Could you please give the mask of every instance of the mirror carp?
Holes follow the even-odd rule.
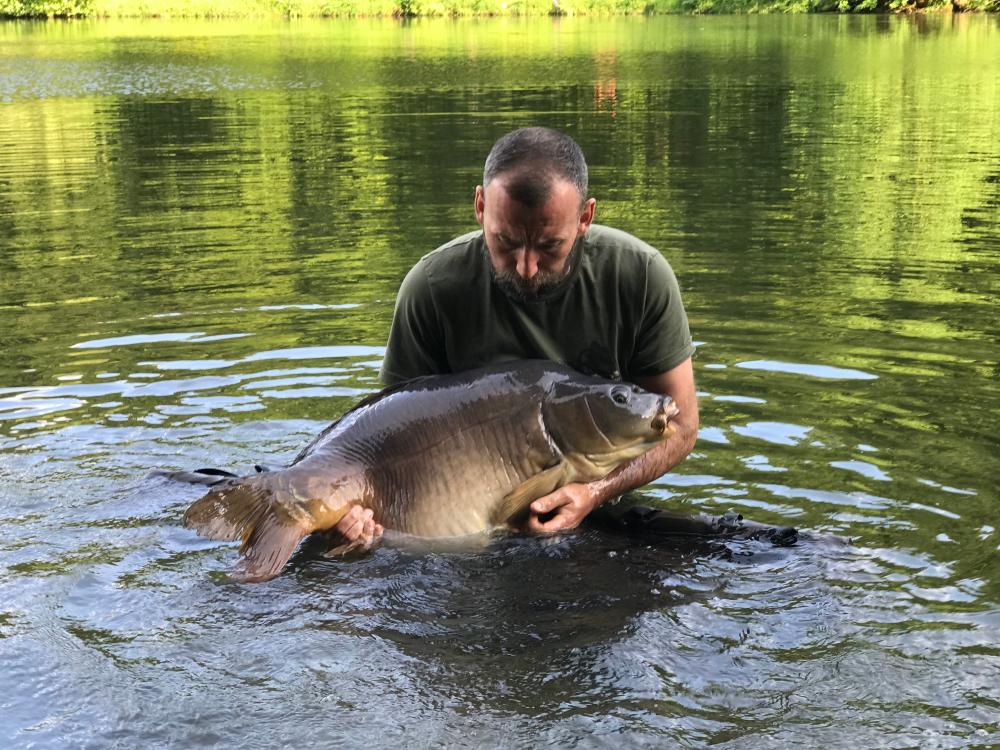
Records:
[[[641,454],[671,434],[677,409],[668,396],[647,392],[634,385],[584,375],[546,360],[522,360],[456,374],[426,376],[392,387],[364,399],[316,437],[286,468],[222,481],[187,509],[183,524],[210,539],[242,541],[237,577],[246,581],[264,581],[278,574],[302,539],[311,533],[332,528],[354,504],[373,509],[375,519],[387,529],[427,538],[458,537],[485,533],[524,520],[531,502],[568,483],[592,481],[604,477],[621,464]]]

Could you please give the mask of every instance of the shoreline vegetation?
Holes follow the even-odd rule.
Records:
[[[171,18],[352,17],[439,17],[518,16],[711,14],[793,13],[876,13],[1000,11],[1000,0],[0,0],[0,18]]]

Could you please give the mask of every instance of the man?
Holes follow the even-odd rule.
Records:
[[[569,484],[532,503],[526,529],[540,534],[574,528],[599,504],[665,474],[689,454],[696,440],[699,418],[691,359],[693,347],[677,283],[668,263],[659,252],[625,232],[593,224],[596,202],[587,196],[587,167],[581,149],[569,136],[547,128],[533,127],[516,130],[497,141],[487,158],[482,185],[475,188],[475,216],[482,229],[455,239],[422,258],[405,277],[398,296],[381,376],[388,386],[420,375],[456,372],[510,359],[547,357],[583,372],[633,382],[648,390],[670,395],[680,410],[674,422],[678,428],[669,439],[599,481]],[[356,509],[336,527],[349,540],[369,540],[382,531],[369,512]]]

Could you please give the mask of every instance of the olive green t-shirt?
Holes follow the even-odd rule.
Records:
[[[584,373],[625,380],[664,373],[690,357],[694,349],[676,278],[662,254],[628,233],[594,224],[576,246],[580,249],[566,278],[539,299],[526,302],[514,299],[494,283],[482,231],[462,235],[423,257],[407,274],[399,291],[381,375],[384,384],[391,385],[420,375],[452,373],[519,358],[545,358],[564,364]]]

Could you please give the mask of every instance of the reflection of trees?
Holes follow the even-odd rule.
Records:
[[[617,60],[614,50],[597,51],[594,56],[595,64],[594,104],[596,109],[606,111],[613,117],[616,115],[618,100],[617,92],[618,86],[616,75]]]
[[[979,205],[966,208],[962,213],[961,220],[963,231],[960,241],[968,250],[996,253],[996,231],[1000,218],[1000,156],[997,156],[998,165],[983,177],[984,186],[982,200]]]
[[[107,229],[113,219],[101,210],[108,196],[108,184],[99,178],[104,166],[95,147],[95,108],[93,100],[47,100],[2,104],[5,133],[16,134],[16,140],[0,148],[0,336],[0,348],[5,352],[4,363],[19,381],[26,376],[20,372],[34,368],[47,372],[55,356],[49,336],[66,328],[69,321],[80,320],[82,325],[99,310],[106,310],[110,301],[103,284],[91,285],[91,280],[112,274],[94,243],[93,235]]]
[[[846,248],[876,257],[898,256],[881,277],[861,276],[849,296],[889,297],[888,279],[903,281],[914,244],[941,248],[954,233],[954,219],[941,211],[919,216],[913,207],[932,206],[948,195],[957,211],[982,180],[974,171],[951,170],[948,185],[911,176],[934,173],[939,147],[960,132],[988,140],[990,117],[968,117],[969,106],[943,117],[934,93],[918,85],[922,66],[941,60],[933,48],[949,37],[930,37],[931,62],[917,54],[903,63],[914,70],[914,82],[897,81],[868,35],[819,40],[817,51],[796,41],[794,21],[784,33],[748,35],[740,48],[736,34],[692,35],[677,25],[649,24],[622,25],[613,45],[581,35],[560,36],[553,28],[505,22],[516,33],[491,46],[455,24],[372,24],[361,27],[367,43],[325,68],[323,42],[343,46],[360,27],[331,26],[330,38],[305,39],[304,47],[262,46],[226,62],[284,76],[342,82],[332,89],[275,91],[263,97],[231,94],[158,100],[126,96],[85,116],[96,163],[88,167],[94,190],[113,191],[113,203],[94,207],[114,233],[101,258],[153,264],[153,274],[121,274],[127,295],[196,289],[203,285],[179,268],[227,281],[232,293],[256,294],[248,278],[288,260],[310,269],[291,280],[286,294],[324,294],[322,279],[345,269],[350,285],[371,277],[372,255],[399,255],[386,281],[422,252],[471,223],[466,205],[491,138],[512,126],[542,121],[574,131],[587,147],[603,209],[641,231],[665,220],[692,251],[733,253],[771,262],[808,242],[810,251],[796,254],[796,268],[813,273],[816,291],[828,295],[844,274],[822,267],[826,257],[834,266]],[[51,201],[58,171],[39,162],[40,183],[21,185],[55,212],[67,207]],[[914,25],[893,24],[885,44],[910,56],[909,36],[924,32]],[[876,71],[870,85],[843,86],[844,65]],[[799,85],[794,77],[812,69],[830,85]],[[847,153],[841,140],[861,132],[861,148]],[[50,127],[42,151],[66,145]],[[182,55],[196,49],[183,39],[170,46]],[[560,44],[561,62],[546,57],[554,39]],[[600,117],[613,99],[618,122]],[[326,258],[334,249],[346,261],[335,268]],[[268,280],[270,297],[284,279],[279,275]],[[12,237],[23,220],[6,217]],[[54,113],[55,102],[33,106]],[[25,127],[46,134],[34,121]]]
[[[117,176],[118,210],[127,216],[153,211],[166,211],[194,207],[205,187],[190,178],[199,176],[195,169],[206,162],[223,161],[232,155],[231,144],[225,136],[225,122],[228,118],[227,106],[214,98],[185,98],[160,100],[143,97],[121,97],[115,101],[112,118],[115,128],[115,139],[108,147],[114,149],[122,170]],[[216,190],[213,197],[225,207],[234,196],[223,190]]]
[[[726,20],[701,28],[689,19],[610,21],[599,24],[498,22],[488,24],[331,22],[288,38],[254,38],[245,48],[220,40],[217,53],[182,34],[146,47],[126,39],[115,43],[116,61],[193,60],[276,83],[268,89],[181,96],[46,100],[5,105],[5,122],[31,147],[0,150],[3,302],[48,302],[94,296],[86,314],[103,319],[188,308],[192,298],[219,308],[298,301],[337,303],[383,299],[379,315],[340,335],[380,342],[398,279],[415,258],[473,224],[469,200],[488,146],[496,136],[518,125],[544,123],[572,131],[587,150],[601,221],[621,225],[663,247],[681,272],[695,315],[763,320],[785,310],[825,323],[843,313],[872,330],[945,340],[976,329],[983,284],[962,271],[977,236],[991,237],[989,159],[961,163],[973,145],[995,142],[996,101],[975,93],[991,80],[991,38],[987,25],[945,27],[933,18],[916,24],[851,18],[815,25],[815,19]],[[929,302],[949,313],[924,321],[911,311]],[[953,88],[926,84],[956,70]],[[732,269],[753,266],[734,291]],[[47,313],[34,310],[29,320],[53,322]],[[281,331],[290,340],[322,334]],[[967,224],[984,221],[981,236]]]
[[[883,44],[872,44],[872,37],[815,39],[808,46],[795,42],[795,19],[782,23],[781,33],[748,35],[734,54],[720,54],[713,48],[719,39],[689,40],[675,48],[668,40],[659,56],[644,56],[645,71],[663,70],[662,80],[638,86],[625,61],[619,71],[620,122],[614,128],[617,144],[594,150],[598,163],[606,158],[618,167],[611,180],[616,218],[648,237],[682,235],[679,263],[691,252],[711,261],[686,270],[685,282],[715,306],[732,299],[731,276],[720,271],[750,263],[759,269],[752,279],[741,279],[746,297],[735,302],[758,306],[742,312],[760,319],[785,302],[807,302],[817,310],[842,310],[852,300],[888,306],[930,302],[951,305],[974,301],[968,285],[949,270],[960,265],[963,251],[954,241],[967,200],[983,190],[984,160],[959,169],[948,161],[956,143],[992,142],[996,102],[959,93],[976,85],[962,78],[954,111],[942,99],[943,89],[926,85],[938,69],[973,70],[973,59],[989,45],[986,37],[974,37],[957,52],[948,39],[909,24],[894,24]],[[957,333],[948,321],[905,321],[906,334],[945,337]],[[791,280],[808,294],[759,296],[756,292],[784,289]],[[896,310],[886,310],[886,330],[906,319]],[[889,51],[900,65],[883,63]],[[919,50],[910,39],[921,34]],[[867,70],[864,80],[853,74]]]
[[[254,127],[241,132],[240,124],[246,124],[236,102],[229,98],[196,97],[161,100],[123,98],[114,103],[115,139],[108,146],[115,164],[116,210],[123,261],[144,270],[132,279],[132,289],[137,296],[165,295],[169,298],[203,289],[209,281],[215,294],[253,296],[260,283],[248,283],[264,261],[260,256],[270,232],[266,221],[259,221],[275,195],[262,180],[261,150]]]

